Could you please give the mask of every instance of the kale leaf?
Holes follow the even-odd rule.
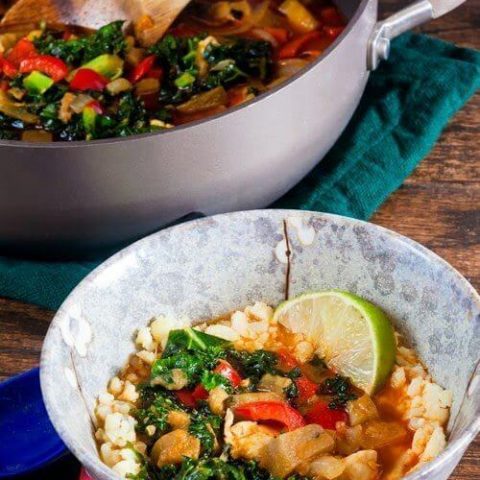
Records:
[[[207,456],[213,453],[217,442],[216,438],[220,433],[222,422],[222,417],[211,413],[207,406],[205,406],[193,411],[191,415],[191,421],[189,427],[189,432],[200,440],[202,451],[202,455]]]
[[[165,349],[161,358],[152,365],[151,374],[152,379],[160,378],[164,384],[172,383],[173,369],[179,369],[184,373],[188,380],[188,385],[193,386],[201,382],[205,381],[207,389],[226,383],[210,372],[217,364],[219,359],[224,357],[226,353],[225,349],[229,344],[229,342],[221,338],[214,336],[189,328],[178,330],[172,330],[169,335]]]
[[[114,21],[102,27],[93,34],[80,38],[66,39],[56,38],[51,32],[47,32],[35,40],[35,46],[40,53],[55,56],[70,64],[81,65],[98,56],[105,53],[116,54],[122,54],[126,48],[126,43],[122,29],[124,21]]]
[[[209,348],[212,349],[223,348],[230,344],[228,341],[216,336],[210,335],[189,327],[188,328],[172,330],[170,331],[163,355],[164,357],[169,356],[179,351],[187,350],[196,352],[205,351]]]
[[[217,387],[221,386],[226,391],[229,393],[233,393],[233,388],[231,382],[227,378],[220,374],[207,371],[204,371],[201,376],[200,382],[204,386],[206,390],[210,391]]]
[[[333,399],[329,403],[328,408],[334,410],[339,409],[343,409],[348,401],[356,399],[358,397],[352,392],[352,388],[348,378],[342,376],[337,374],[332,378],[326,379],[320,387],[320,393],[324,394],[333,395]]]
[[[127,477],[133,480],[278,480],[273,476],[265,469],[261,468],[255,460],[231,459],[225,460],[221,458],[204,458],[196,460],[189,458],[185,458],[181,464],[176,466],[170,465],[165,466],[158,469],[153,468],[149,471],[145,468],[140,474]],[[292,475],[286,480],[305,480],[308,478],[298,475]]]
[[[228,349],[227,359],[239,370],[241,376],[245,378],[249,378],[253,384],[258,383],[263,375],[267,373],[274,374],[278,373],[276,368],[278,361],[278,355],[274,352],[263,350],[257,350],[253,352],[234,350],[236,349]]]
[[[141,407],[136,409],[132,412],[138,423],[136,428],[140,432],[145,433],[145,428],[151,425],[156,427],[155,437],[157,437],[169,429],[167,418],[170,411],[182,409],[174,397],[168,391],[153,388],[149,386],[143,386],[139,388],[141,396]]]
[[[222,61],[228,60],[232,60],[240,71],[247,75],[256,77],[265,80],[269,78],[273,71],[273,53],[272,48],[269,42],[260,40],[253,40],[241,38],[236,38],[230,43],[217,45],[211,44],[206,48],[204,55],[210,65],[215,65]]]

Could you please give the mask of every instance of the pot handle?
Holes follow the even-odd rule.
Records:
[[[465,0],[420,0],[381,21],[376,24],[369,41],[367,52],[367,67],[370,71],[376,69],[380,61],[388,58],[390,50],[390,41],[397,36],[426,22],[444,15],[465,2]]]

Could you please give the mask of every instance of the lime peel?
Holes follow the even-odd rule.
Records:
[[[306,293],[280,304],[274,314],[274,319],[295,333],[302,333],[315,344],[318,353],[327,363],[330,368],[342,375],[349,377],[353,384],[371,395],[380,388],[386,381],[395,361],[396,349],[394,330],[387,316],[380,308],[368,301],[350,292],[339,290],[327,290],[315,292]]]

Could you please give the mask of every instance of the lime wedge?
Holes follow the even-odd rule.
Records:
[[[382,310],[368,301],[346,291],[331,290],[304,294],[280,304],[274,314],[274,319],[295,333],[302,333],[315,344],[317,353],[333,371],[349,378],[353,384],[369,394],[374,393],[386,380],[394,364],[396,352],[396,345],[393,327]]]

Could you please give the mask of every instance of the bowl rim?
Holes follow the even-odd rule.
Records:
[[[470,283],[458,270],[437,254],[410,238],[377,224],[345,216],[328,213],[306,210],[284,209],[253,209],[219,214],[192,220],[181,224],[172,226],[149,235],[120,250],[99,265],[82,280],[70,293],[59,308],[51,322],[43,343],[40,360],[40,379],[42,394],[49,417],[57,432],[68,448],[87,470],[115,479],[115,472],[101,461],[100,457],[77,446],[74,438],[69,436],[67,430],[66,435],[57,429],[58,419],[50,401],[51,392],[44,368],[48,363],[49,339],[54,326],[60,323],[69,310],[70,306],[74,304],[76,295],[83,295],[83,291],[86,285],[92,282],[106,270],[119,261],[135,252],[140,246],[150,243],[151,239],[158,236],[167,235],[174,229],[178,231],[195,229],[198,224],[207,223],[212,220],[221,220],[225,218],[237,217],[244,221],[247,217],[257,218],[261,216],[300,216],[308,218],[314,217],[336,223],[347,223],[366,227],[391,238],[392,240],[442,266],[450,271],[480,309],[480,295]],[[480,431],[480,418],[478,415],[466,428],[465,432],[458,438],[451,443],[447,442],[446,448],[435,459],[403,478],[407,480],[424,480],[440,466],[444,465],[458,454],[465,450]],[[479,360],[473,371],[472,378],[478,375]],[[470,395],[467,386],[467,395]]]
[[[363,14],[372,0],[362,0],[356,8],[355,12],[348,22],[346,27],[342,32],[328,47],[318,58],[280,84],[256,97],[252,100],[242,104],[229,108],[225,111],[208,117],[160,131],[133,135],[125,137],[115,137],[103,139],[91,140],[59,141],[47,143],[16,140],[0,140],[0,147],[12,147],[32,149],[48,149],[92,147],[99,145],[122,144],[125,142],[137,140],[137,141],[161,135],[170,135],[183,130],[196,127],[205,124],[209,122],[213,122],[228,115],[233,114],[248,108],[275,94],[295,81],[299,78],[309,73],[320,64],[335,51],[337,46],[347,37],[356,25],[358,20]],[[377,15],[375,12],[375,20]]]

